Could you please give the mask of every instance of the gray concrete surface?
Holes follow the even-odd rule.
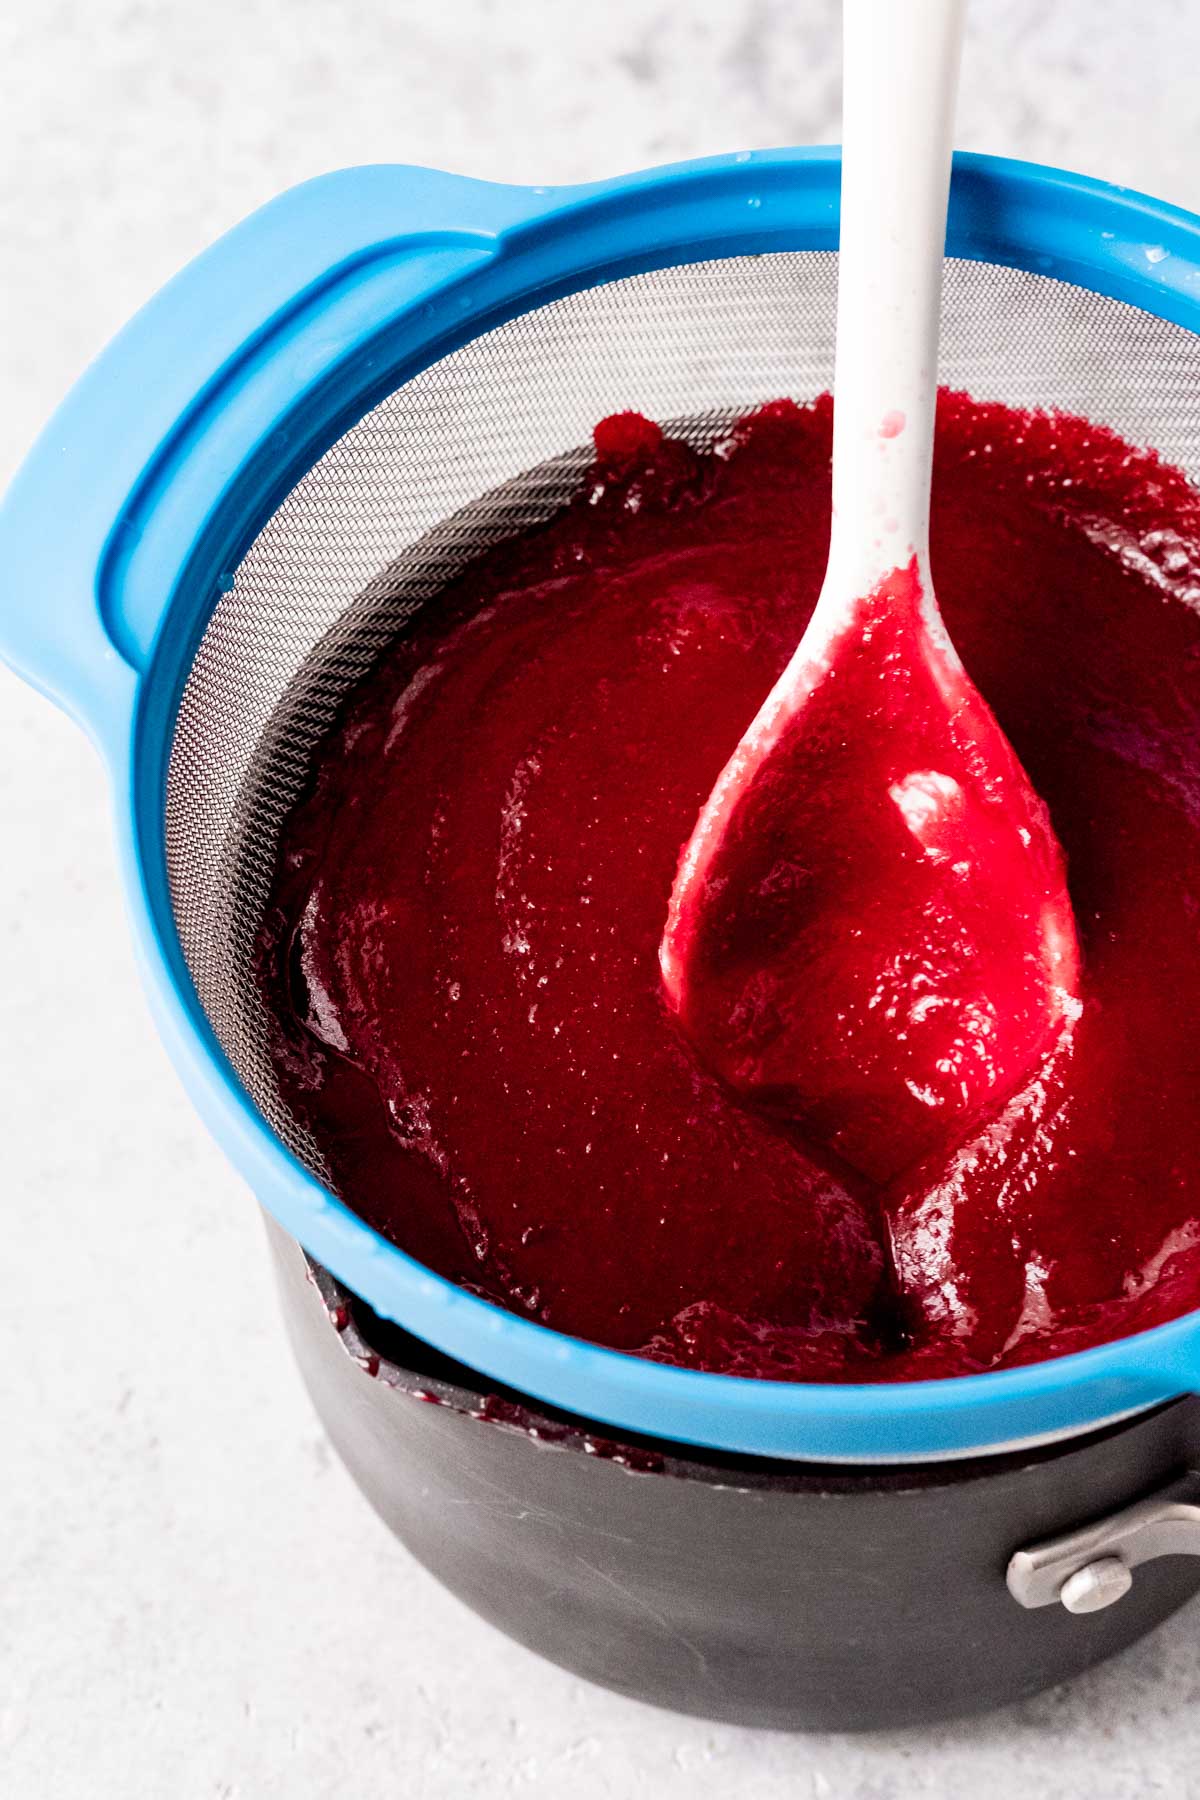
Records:
[[[125,937],[100,770],[68,724],[0,671],[0,1795],[5,1800],[504,1800],[509,1796],[888,1800],[890,1796],[1185,1796],[1200,1792],[1200,1615],[1193,1607],[1136,1651],[1075,1685],[979,1723],[885,1738],[786,1738],[685,1722],[589,1689],[508,1644],[446,1596],[390,1542],[330,1455],[294,1376],[275,1313],[256,1210],[190,1111],[146,1018]],[[693,153],[837,137],[836,9],[824,0],[444,1],[440,6],[293,0],[46,0],[0,15],[0,477],[91,353],[165,277],[223,228],[289,182],[344,163],[405,159],[528,182],[572,180]],[[1076,166],[1200,208],[1200,10],[1189,0],[974,0],[960,142]]]

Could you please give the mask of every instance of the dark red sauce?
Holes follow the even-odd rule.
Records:
[[[796,1121],[811,1140],[878,1182],[892,1181],[924,1153],[948,1152],[1031,1078],[1077,1014],[1077,946],[1062,857],[1048,815],[959,660],[925,624],[923,582],[915,557],[863,597],[815,663],[807,643],[722,775],[680,863],[660,957],[667,996],[700,1054],[749,1102]]]
[[[598,466],[563,515],[483,556],[385,656],[318,752],[311,789],[286,823],[258,958],[283,1093],[318,1139],[340,1192],[377,1229],[439,1272],[527,1316],[599,1342],[694,1366],[781,1377],[858,1381],[961,1372],[1041,1357],[1133,1330],[1200,1302],[1200,499],[1181,475],[1096,427],[943,396],[937,441],[931,566],[954,644],[1047,807],[1065,854],[1082,962],[1079,1015],[998,1112],[962,1118],[963,1142],[937,1142],[887,1182],[873,1181],[797,1124],[745,1103],[700,1062],[663,999],[657,956],[678,856],[713,782],[797,644],[819,590],[828,539],[831,403],[766,408],[705,457],[627,415],[597,430]]]

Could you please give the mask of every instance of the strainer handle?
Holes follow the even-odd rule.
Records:
[[[350,356],[399,315],[417,312],[471,270],[492,261],[504,231],[529,222],[554,204],[552,196],[402,166],[346,170],[296,187],[255,213],[199,257],[147,304],[92,365],[45,428],[0,507],[0,656],[83,725],[111,761],[128,750],[140,679],[200,547],[229,532],[232,479],[256,453],[282,471],[287,455],[285,421]]]
[[[143,672],[167,645],[182,664],[212,607],[221,571],[232,570],[268,515],[311,463],[314,442],[330,443],[401,376],[458,346],[468,335],[574,287],[656,266],[761,250],[834,248],[838,231],[838,153],[820,149],[733,155],[569,189],[512,188],[398,165],[346,170],[294,188],[237,226],[157,295],[99,357],[44,430],[0,511],[0,656],[83,723],[123,779]],[[963,156],[948,237],[952,253],[1037,268],[1137,303],[1195,329],[1194,269],[1200,224],[1174,209],[1051,170]],[[240,479],[253,461],[258,486]]]

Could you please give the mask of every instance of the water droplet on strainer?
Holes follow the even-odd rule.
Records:
[[[757,209],[762,205],[761,198],[756,196],[750,196],[747,201],[747,205],[751,208]]]
[[[223,594],[227,594],[235,590],[236,580],[234,573],[227,571],[221,571],[217,577],[217,588]]]

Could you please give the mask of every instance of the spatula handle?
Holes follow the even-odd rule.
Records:
[[[941,282],[954,115],[965,0],[844,0],[844,115],[833,469],[834,521],[830,576],[847,597],[860,595],[896,566],[926,561]]]

